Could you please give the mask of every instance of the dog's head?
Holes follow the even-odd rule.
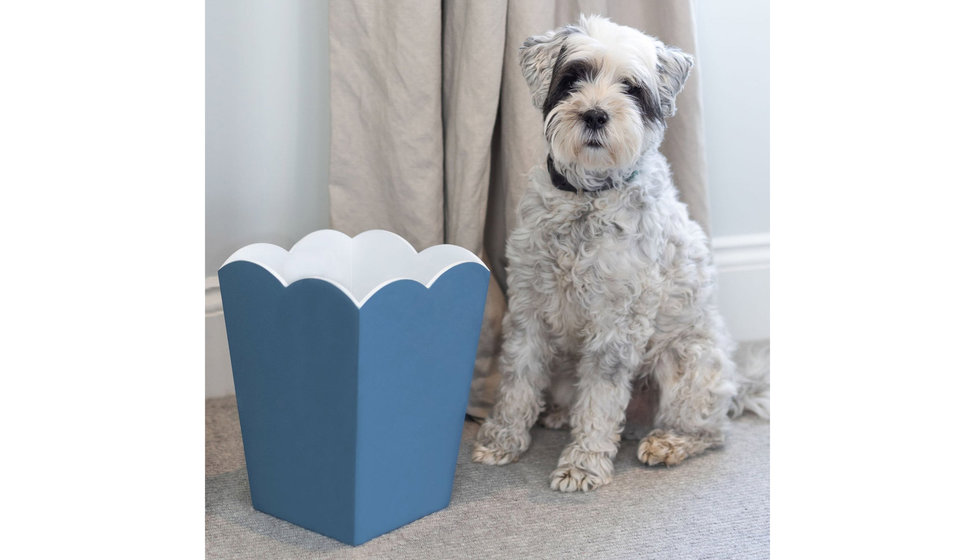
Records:
[[[675,98],[681,90],[693,65],[693,57],[635,29],[615,24],[603,17],[583,15],[577,25],[570,25],[526,40],[519,53],[523,74],[530,88],[533,104],[543,111],[545,136],[555,161],[565,167],[572,166],[591,171],[631,168],[648,148],[659,146],[663,139],[666,118],[675,114]]]

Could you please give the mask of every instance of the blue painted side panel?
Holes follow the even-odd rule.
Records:
[[[489,279],[489,270],[476,263],[463,263],[444,273],[429,289],[414,281],[395,281],[376,292],[359,311],[346,294],[322,279],[303,279],[285,287],[265,269],[251,262],[235,261],[218,270],[253,506],[257,509],[349,544],[359,544],[449,505],[457,457]]]
[[[403,280],[392,283],[371,297],[361,308],[356,479],[355,543],[360,543],[446,507],[450,501],[457,458],[489,280],[489,270],[476,263],[461,264],[446,272],[428,289],[414,281]]]
[[[265,269],[250,262],[229,262],[218,271],[253,505],[256,509],[347,543],[353,542],[354,478],[358,310],[346,295],[330,284],[316,279],[301,280],[285,287]]]

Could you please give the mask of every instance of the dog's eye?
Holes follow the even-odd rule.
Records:
[[[578,76],[574,75],[565,75],[560,82],[560,89],[566,90],[572,88],[578,81]]]
[[[622,83],[624,87],[627,94],[634,97],[639,97],[642,92],[642,88],[638,85],[627,80],[623,80]]]
[[[560,84],[562,89],[569,89],[575,86],[584,76],[580,72],[576,71],[571,72],[567,73],[561,78]]]

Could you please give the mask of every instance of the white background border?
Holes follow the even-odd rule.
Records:
[[[961,557],[975,548],[973,509],[980,498],[976,473],[977,318],[980,314],[976,281],[978,106],[974,7],[958,2],[904,4],[853,1],[812,4],[778,3],[772,13],[772,365],[774,370],[772,440],[772,541],[774,558]],[[161,557],[203,557],[203,428],[204,326],[200,314],[204,232],[203,7],[201,3],[5,3],[0,14],[0,49],[8,86],[0,90],[1,185],[0,224],[7,265],[2,276],[4,343],[2,351],[5,507],[15,514],[2,545],[9,558],[43,547],[53,557],[97,549],[100,557],[127,557],[151,543]]]

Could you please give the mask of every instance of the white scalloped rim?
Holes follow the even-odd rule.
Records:
[[[315,278],[329,282],[348,295],[359,308],[375,293],[389,283],[404,279],[414,280],[429,288],[443,273],[459,264],[471,261],[487,268],[475,254],[461,247],[447,244],[433,246],[417,253],[410,243],[396,234],[385,230],[368,230],[352,238],[341,232],[333,230],[320,230],[309,234],[300,240],[288,251],[274,244],[262,243],[251,244],[238,250],[227,259],[223,266],[236,261],[252,262],[266,269],[285,286],[300,279]]]

